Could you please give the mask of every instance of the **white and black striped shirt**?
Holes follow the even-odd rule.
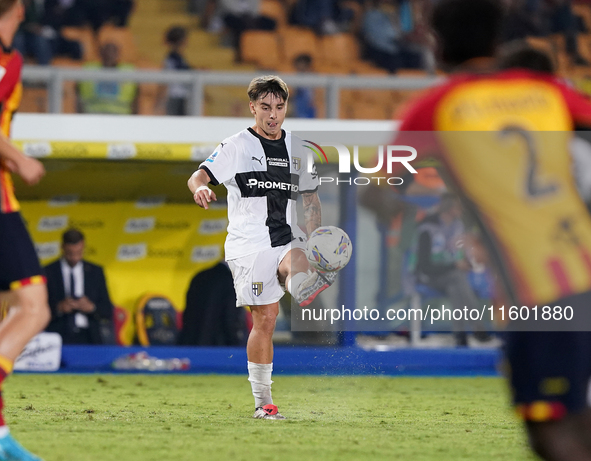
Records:
[[[228,191],[228,235],[225,246],[226,259],[230,260],[245,256],[273,247],[281,246],[289,243],[295,238],[305,238],[304,232],[297,226],[296,211],[297,194],[316,191],[318,187],[318,178],[314,165],[310,174],[308,170],[308,155],[301,139],[292,136],[290,132],[282,131],[282,137],[277,140],[266,139],[249,127],[219,144],[213,154],[198,167],[207,171],[213,185],[224,184]]]

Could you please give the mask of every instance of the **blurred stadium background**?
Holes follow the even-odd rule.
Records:
[[[442,75],[435,69],[434,44],[425,27],[429,0],[357,1],[262,0],[253,2],[198,0],[100,0],[134,7],[119,17],[103,16],[98,25],[89,20],[47,20],[47,11],[27,18],[22,36],[60,37],[76,47],[57,50],[54,43],[50,62],[39,64],[38,49],[27,43],[23,101],[13,127],[13,140],[28,154],[44,160],[48,173],[40,185],[29,189],[17,181],[17,192],[43,264],[59,256],[59,238],[64,230],[73,225],[87,234],[87,258],[104,266],[113,302],[117,305],[117,345],[138,344],[133,317],[139,300],[149,293],[167,296],[178,311],[182,311],[189,282],[196,273],[210,267],[221,258],[226,216],[223,205],[206,213],[194,206],[184,184],[198,163],[211,153],[219,141],[251,123],[245,87],[254,76],[273,72],[283,77],[292,91],[291,115],[284,127],[293,131],[393,131],[397,113],[414,94],[434,84]],[[403,294],[401,267],[405,249],[396,246],[409,240],[408,219],[385,229],[371,213],[361,207],[354,214],[342,212],[351,202],[328,192],[322,198],[337,223],[355,233],[363,232],[374,245],[357,246],[374,264],[349,268],[356,284],[342,284],[326,302],[336,305],[350,297],[372,296],[382,308],[421,301]],[[591,92],[591,4],[583,0],[568,6],[570,17],[575,19],[575,52],[572,31],[549,26],[533,32],[522,26],[523,12],[515,7],[516,26],[509,38],[522,38],[551,55],[560,74],[582,90]],[[292,335],[286,312],[278,323],[277,342],[348,346],[361,345],[367,349],[387,350],[419,344],[420,338],[385,332],[363,335],[336,332],[326,335]],[[371,14],[378,12],[391,23],[382,35],[394,34],[398,49],[390,52],[396,64],[389,67],[376,48]],[[164,36],[174,27],[186,30],[186,46],[178,49],[191,70],[175,70],[167,61],[171,49]],[[496,373],[497,350],[466,356],[466,372]],[[91,108],[87,91],[113,91],[124,107]],[[170,111],[167,102],[175,91],[180,91],[187,117],[166,116]],[[115,68],[101,68],[104,46],[114,44],[119,50]],[[255,8],[237,30],[227,16],[245,15],[245,8]],[[389,366],[375,362],[393,375],[401,371],[393,355]],[[74,9],[79,1],[57,1],[62,10]],[[30,12],[45,2],[32,0],[26,2]],[[430,198],[415,203],[421,208],[433,205]],[[419,365],[419,372],[428,372],[428,365]],[[253,17],[264,17],[267,22],[253,21]],[[444,340],[432,346],[452,345]]]
[[[194,205],[185,181],[221,140],[252,124],[245,88],[254,76],[270,73],[281,75],[293,93],[285,128],[292,131],[391,132],[396,129],[396,115],[409,99],[444,75],[435,69],[434,44],[424,24],[431,0],[235,0],[96,0],[96,5],[134,6],[125,18],[103,17],[98,23],[78,18],[46,22],[43,5],[56,4],[63,10],[93,4],[94,0],[27,0],[30,15],[21,32],[52,39],[58,36],[75,45],[40,62],[35,45],[27,44],[23,101],[13,125],[12,140],[28,154],[42,160],[48,173],[40,184],[30,188],[14,178],[23,212],[43,265],[59,257],[61,232],[72,226],[86,233],[86,259],[104,266],[112,301],[116,306],[114,336],[104,346],[63,346],[58,375],[17,375],[6,383],[7,415],[20,441],[49,460],[197,459],[197,452],[205,459],[273,459],[279,450],[285,459],[420,459],[530,459],[519,421],[511,414],[502,380],[499,347],[456,348],[452,335],[420,335],[421,325],[396,324],[390,331],[361,331],[353,324],[323,333],[290,332],[289,306],[283,306],[275,335],[274,392],[290,423],[263,431],[250,417],[252,402],[246,379],[245,347],[143,347],[137,334],[136,310],[147,295],[168,297],[180,317],[191,278],[221,260],[227,220],[224,202],[206,212]],[[324,217],[363,239],[354,240],[356,256],[337,285],[323,295],[324,308],[373,300],[379,309],[416,307],[426,303],[421,294],[403,290],[403,262],[419,217],[438,200],[432,197],[413,197],[413,212],[384,224],[343,187],[320,190]],[[549,27],[536,31],[523,27],[512,34],[551,54],[559,73],[583,91],[591,92],[591,1],[571,4],[576,22],[576,53],[572,48],[572,35]],[[376,10],[391,22],[380,38],[395,36],[399,46],[391,68],[374,46],[369,12]],[[258,8],[258,15],[273,20],[236,34],[224,19],[223,8]],[[187,40],[181,52],[191,70],[175,70],[165,63],[170,49],[164,37],[174,26],[186,29]],[[105,375],[119,371],[169,373],[167,359],[191,358],[190,372],[212,376]],[[89,89],[117,96],[106,112],[84,106]],[[119,51],[118,69],[101,69],[101,48],[114,43]],[[171,116],[167,100],[177,92],[187,117]],[[334,157],[322,171],[334,174]],[[523,10],[515,9],[516,24],[523,20]],[[393,380],[383,376],[412,376]],[[428,295],[432,304],[442,301]]]

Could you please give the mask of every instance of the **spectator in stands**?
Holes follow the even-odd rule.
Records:
[[[133,11],[134,5],[134,0],[111,0],[109,4],[108,13],[109,11],[108,19],[112,22],[115,27],[127,27],[129,18]]]
[[[131,82],[102,82],[87,81],[79,83],[77,87],[78,103],[78,113],[109,114],[113,114],[128,115],[137,113],[138,84]],[[122,71],[133,69],[133,66],[120,63],[120,53],[118,45],[111,43],[106,43],[102,45],[100,52],[101,56],[101,63],[89,63],[84,67],[92,69],[118,69]]]
[[[273,19],[260,14],[260,0],[210,0],[203,20],[203,25],[211,30],[216,30],[220,21],[230,30],[232,43],[236,54],[236,62],[240,62],[240,39],[243,32],[247,30],[275,30],[277,22]]]
[[[191,281],[186,297],[186,305],[183,315],[183,325],[179,340],[179,345],[206,346],[229,346],[244,345],[248,336],[246,326],[245,309],[236,307],[236,298],[231,271],[225,263],[220,262],[212,268],[197,273]]]
[[[300,118],[316,118],[316,113],[314,92],[314,88],[306,87],[296,87],[292,97],[293,117]],[[308,54],[300,54],[294,58],[294,67],[297,72],[303,74],[310,73],[312,70],[312,57]]]
[[[47,278],[48,296],[52,319],[46,331],[58,332],[62,337],[64,344],[102,344],[106,341],[103,339],[111,334],[114,308],[110,300],[102,267],[91,263],[83,259],[85,245],[84,236],[80,231],[73,229],[65,231],[62,237],[62,257],[45,267]],[[108,331],[109,335],[103,333],[103,329]]]
[[[400,19],[393,0],[371,0],[363,18],[362,33],[367,58],[377,65],[391,72],[395,72],[400,68],[423,68],[423,53],[407,42],[405,33],[400,24]]]
[[[55,32],[52,30],[44,30],[42,25],[43,13],[43,4],[33,0],[24,0],[23,3],[25,7],[25,18],[20,27],[13,41],[13,45],[24,57],[33,56],[39,65],[49,65],[53,56],[51,42],[51,36]]]
[[[338,22],[340,18],[340,9],[337,0],[298,0],[293,7],[291,15],[294,24],[312,28],[320,34],[328,35],[338,33],[340,29]]]
[[[78,27],[84,25],[84,14],[79,1],[75,0],[45,0],[43,7],[44,13],[44,22],[48,25],[58,30],[65,26],[69,26]]]
[[[175,26],[166,31],[165,40],[169,51],[163,67],[168,70],[175,70],[182,71],[191,69],[190,65],[188,64],[183,56],[183,52],[186,46],[187,40],[187,30],[183,27]],[[190,92],[190,88],[184,84],[168,85],[168,94],[166,99],[164,97],[158,98],[163,101],[166,100],[166,115],[187,116],[187,102]]]
[[[506,41],[522,39],[528,36],[547,36],[558,33],[564,35],[566,51],[574,65],[586,65],[590,64],[579,53],[577,36],[579,32],[579,22],[572,9],[572,0],[513,0],[510,4],[504,35]]]
[[[465,305],[469,308],[477,307],[480,303],[468,279],[468,271],[472,270],[460,243],[464,237],[465,231],[461,218],[462,210],[458,199],[454,195],[446,193],[442,196],[437,212],[429,215],[421,221],[417,229],[417,234],[414,270],[417,282],[428,286],[444,294],[449,298],[454,309],[462,309]],[[453,321],[454,333],[457,346],[467,346],[467,338],[465,327],[462,321]],[[487,340],[491,337],[483,330],[481,323],[475,323],[475,337],[479,340]]]
[[[61,33],[61,29],[74,17],[70,13],[73,4],[65,5],[58,3],[54,0],[23,0],[26,10],[25,18],[13,42],[15,48],[19,50],[24,57],[33,56],[39,65],[49,65],[55,55],[64,55],[79,61],[82,57],[82,47],[79,42],[66,39]]]
[[[134,0],[75,0],[80,7],[86,23],[90,24],[94,31],[98,31],[106,22],[110,22],[117,27],[127,27],[128,20],[134,6]]]

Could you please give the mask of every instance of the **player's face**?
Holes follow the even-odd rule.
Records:
[[[64,258],[70,267],[73,267],[79,262],[83,259],[84,249],[85,244],[83,240],[81,242],[73,244],[63,244],[62,249]]]
[[[250,108],[251,112],[255,117],[256,124],[254,128],[257,133],[270,139],[279,139],[281,136],[281,127],[285,118],[287,106],[287,102],[270,93],[254,102],[250,102]]]

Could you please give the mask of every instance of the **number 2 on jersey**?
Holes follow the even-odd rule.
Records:
[[[542,184],[538,174],[539,170],[538,155],[534,139],[531,132],[517,126],[508,126],[498,132],[501,139],[505,139],[510,136],[519,136],[525,143],[527,154],[526,190],[529,197],[534,198],[538,198],[556,193],[558,189],[558,185],[553,183]]]

